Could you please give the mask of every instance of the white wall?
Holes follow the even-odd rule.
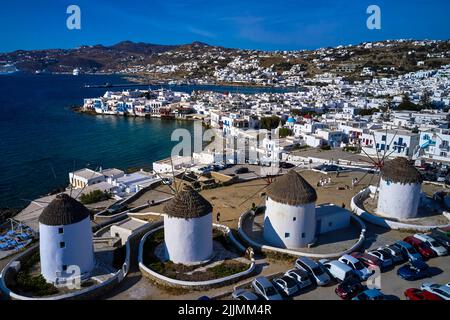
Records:
[[[315,236],[316,222],[315,203],[311,203],[299,206],[292,206],[276,202],[269,198],[266,200],[266,207],[264,223],[264,239],[274,246],[282,248],[292,248],[305,247],[314,240]],[[290,234],[286,238],[286,233]],[[304,232],[304,237],[301,236]]]
[[[63,226],[49,226],[39,223],[41,272],[45,279],[49,282],[54,282],[57,276],[57,272],[62,272],[62,266],[65,265],[67,266],[76,265],[80,268],[82,274],[88,273],[94,268],[94,260],[92,236],[92,232],[90,219],[89,217],[75,224]],[[65,242],[65,248],[60,248],[60,242]],[[63,234],[59,234],[59,228],[63,228]],[[69,274],[65,277],[73,276]]]
[[[213,242],[212,237],[212,214],[210,214],[197,218],[186,219],[182,218],[171,217],[167,215],[164,216],[164,232],[166,251],[169,259],[175,263],[192,264],[209,260],[212,255]]]
[[[417,217],[421,191],[421,184],[405,184],[389,182],[381,179],[379,191],[379,195],[377,213],[384,216],[395,218],[401,220]]]

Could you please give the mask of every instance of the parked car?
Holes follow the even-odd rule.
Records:
[[[281,276],[283,277],[276,278],[272,280],[272,281],[276,288],[287,296],[291,296],[297,293],[299,289],[295,280],[292,278],[288,276]]]
[[[375,257],[380,260],[382,264],[382,268],[384,269],[391,268],[389,267],[393,266],[393,262],[391,254],[386,250],[373,250],[366,253],[369,255],[371,255]]]
[[[368,289],[356,295],[352,300],[385,300],[385,296],[380,290],[376,289]]]
[[[363,286],[357,278],[353,277],[349,277],[338,285],[335,290],[335,293],[342,299],[346,300],[354,298],[354,297],[360,293],[365,290],[365,286]]]
[[[249,172],[249,169],[246,167],[242,167],[240,168],[239,168],[234,171],[236,175],[237,174],[244,174]]]
[[[259,300],[259,296],[254,293],[253,292],[242,289],[237,289],[239,290],[235,290],[232,294],[233,299],[238,300],[248,301],[252,301]]]
[[[283,299],[273,285],[267,278],[263,277],[256,277],[252,282],[252,286],[256,293],[263,297],[266,300],[281,300]]]
[[[401,251],[404,258],[410,261],[419,260],[423,260],[422,256],[417,251],[412,245],[404,241],[397,241],[395,244]]]
[[[303,269],[307,271],[312,277],[315,281],[317,285],[322,286],[328,284],[331,280],[330,276],[327,274],[322,266],[313,260],[309,258],[305,257],[301,257],[296,260],[295,264],[296,268]]]
[[[410,244],[421,254],[424,259],[429,259],[433,257],[435,257],[435,255],[434,251],[430,248],[422,241],[412,236],[407,236],[409,237],[404,238],[404,241]]]
[[[404,258],[400,249],[400,248],[394,245],[386,245],[386,246],[378,248],[377,250],[383,250],[389,252],[389,253],[391,256],[394,263],[397,264],[404,262],[405,258]]]
[[[421,287],[422,290],[425,290],[430,292],[440,297],[445,300],[450,300],[450,287],[449,287],[445,285],[441,285],[434,283],[423,283]]]
[[[433,230],[429,236],[435,240],[449,251],[450,249],[450,238],[449,238],[439,231]]]
[[[331,261],[324,259],[319,261],[331,276],[332,277],[336,280],[340,282],[344,281],[346,278],[351,277],[354,273],[353,269],[351,267],[344,263],[337,260],[333,260]]]
[[[434,251],[437,256],[443,256],[447,254],[448,253],[447,249],[438,242],[431,237],[425,234],[416,234],[413,236],[426,244],[430,249]]]
[[[205,295],[203,296],[201,296],[196,300],[201,301],[207,301],[211,300],[211,298]]]
[[[351,255],[362,262],[368,268],[373,270],[379,268],[380,270],[384,270],[383,266],[382,261],[374,256],[370,255],[366,253],[354,252],[352,252]]]
[[[299,269],[291,269],[286,272],[285,275],[290,277],[294,279],[296,282],[299,289],[303,289],[313,284],[312,283],[307,271]]]
[[[338,260],[351,267],[361,280],[364,281],[368,279],[373,273],[373,271],[368,269],[363,263],[351,255],[346,254],[342,256],[338,259]]]
[[[429,267],[425,262],[418,260],[417,261],[413,261],[401,267],[397,270],[397,275],[402,279],[410,281],[423,279],[429,277],[430,273],[429,272]]]
[[[404,293],[405,298],[408,300],[443,300],[442,298],[437,295],[425,290],[421,290],[416,288],[408,288]]]
[[[295,165],[291,163],[284,162],[280,162],[279,166],[281,167],[279,168],[289,169],[295,167]]]

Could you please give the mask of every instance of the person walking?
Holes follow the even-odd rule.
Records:
[[[216,217],[216,221],[219,222],[220,222],[220,212],[217,212]]]

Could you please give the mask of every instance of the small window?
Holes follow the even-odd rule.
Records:
[[[58,229],[58,233],[61,234],[65,233],[64,232],[64,227],[63,229],[62,227]]]
[[[60,242],[60,248],[65,248],[65,242]]]
[[[302,238],[305,238],[306,234],[304,233],[302,233]]]
[[[290,235],[290,233],[285,233],[285,238],[288,238]]]
[[[63,265],[62,268],[63,271],[67,271],[67,265]]]
[[[296,217],[293,217],[293,221],[296,221]]]

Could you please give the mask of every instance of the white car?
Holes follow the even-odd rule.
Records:
[[[358,277],[363,281],[367,280],[373,273],[373,271],[368,269],[361,261],[350,255],[346,254],[342,256],[337,260],[347,265],[352,268]]]
[[[377,258],[382,261],[382,267],[384,268],[388,268],[392,266],[393,264],[393,260],[391,255],[389,251],[385,250],[373,250],[366,253],[373,256]]]
[[[354,274],[354,272],[352,268],[346,264],[337,260],[334,260],[330,261],[326,259],[324,259],[319,261],[324,267],[332,277],[338,281],[343,281]]]
[[[445,248],[438,242],[431,237],[425,234],[414,234],[414,238],[416,238],[426,243],[426,245],[430,247],[438,256],[443,256],[447,254],[448,253],[446,248]]]
[[[305,288],[313,284],[312,283],[311,280],[308,274],[305,270],[297,269],[291,269],[286,272],[285,275],[292,278],[296,281],[299,288],[300,289],[301,289]]]
[[[263,277],[256,277],[252,282],[252,286],[256,293],[263,297],[266,300],[283,300],[282,296],[281,296],[273,285],[267,278]]]
[[[446,285],[441,285],[434,283],[423,283],[421,287],[422,290],[425,290],[437,295],[443,299],[446,300],[450,300],[450,287]]]
[[[295,280],[292,278],[288,276],[281,276],[283,277],[276,278],[272,280],[273,283],[277,289],[282,292],[287,296],[291,296],[297,293],[299,289]]]
[[[318,263],[311,259],[306,257],[301,257],[296,260],[295,264],[296,268],[302,269],[307,271],[313,278],[317,284],[317,285],[322,286],[327,285],[331,280],[330,276],[326,273],[322,266],[318,264]]]

